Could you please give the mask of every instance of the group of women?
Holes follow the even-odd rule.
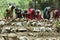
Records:
[[[52,7],[46,7],[43,12],[43,13],[39,10],[35,10],[34,8],[30,8],[27,10],[21,11],[21,9],[20,8],[16,8],[13,6],[11,6],[10,9],[6,9],[6,16],[5,17],[6,19],[14,17],[13,16],[13,10],[15,9],[16,18],[27,18],[32,20],[35,19],[41,20],[42,19],[48,19],[48,21],[51,17],[51,11],[53,13],[53,17],[54,19],[58,19],[60,15],[59,10]]]

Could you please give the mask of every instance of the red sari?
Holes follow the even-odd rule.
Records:
[[[36,15],[36,18],[39,20],[43,19],[42,18],[42,16],[40,15]]]
[[[29,14],[28,18],[32,20],[35,19],[35,10],[32,8],[28,10]]]

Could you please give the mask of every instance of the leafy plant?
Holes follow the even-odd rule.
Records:
[[[60,32],[60,21],[57,21],[56,24],[56,31],[59,32]]]

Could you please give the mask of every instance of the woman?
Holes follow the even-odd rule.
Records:
[[[29,15],[28,18],[32,20],[35,19],[35,13],[36,15],[35,9],[31,8],[28,10]]]
[[[21,9],[17,8],[15,9],[16,17],[17,18],[22,18]]]
[[[53,12],[53,17],[54,19],[58,19],[59,17],[59,12],[56,8]]]
[[[37,10],[36,13],[37,13],[35,18],[37,18],[39,20],[43,19],[42,18],[42,16],[40,10]]]
[[[6,9],[6,13],[4,14],[5,18],[5,19],[9,19],[10,15],[10,10],[8,9]]]
[[[46,19],[48,19],[49,21],[50,17],[50,8],[52,7],[46,7],[44,10],[43,18]]]

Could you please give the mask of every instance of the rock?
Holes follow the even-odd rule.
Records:
[[[28,33],[29,36],[34,36],[34,34],[32,33]]]
[[[19,21],[19,18],[18,18],[16,19],[15,20],[15,21]]]
[[[8,37],[14,37],[18,36],[14,33],[10,33],[9,35],[8,33]]]
[[[8,27],[4,27],[4,29],[9,30],[10,30],[14,27],[12,26],[6,26]]]
[[[7,33],[6,29],[2,29],[1,33]]]
[[[52,24],[49,24],[46,26],[51,27],[52,27]]]
[[[29,40],[28,37],[24,36],[22,36],[18,39],[23,40]]]
[[[7,24],[5,25],[9,24],[8,20],[5,24]]]
[[[2,32],[0,33],[10,33],[12,28],[10,27],[4,27],[3,29],[2,27]]]
[[[40,40],[40,38],[36,38],[35,40]]]
[[[12,33],[8,34],[8,36],[9,40],[18,40],[17,35],[15,33]]]
[[[0,34],[2,32],[2,28],[0,28]]]
[[[0,37],[0,40],[6,40],[2,37]]]
[[[4,38],[4,40],[8,40],[7,34],[5,33],[0,35]]]
[[[34,32],[41,32],[39,31],[45,32],[46,30],[46,28],[44,27],[32,27],[28,30],[30,30]]]
[[[40,24],[42,23],[37,23],[38,26],[42,25]]]
[[[14,25],[18,26],[22,26],[22,22],[18,22]]]
[[[43,37],[39,37],[41,38],[36,38],[33,40],[45,40],[45,38]]]
[[[11,23],[11,25],[15,25],[15,23]]]
[[[23,23],[23,26],[26,26],[27,24],[27,22],[25,20]]]
[[[36,26],[36,22],[32,22],[32,26]]]
[[[45,26],[48,27],[52,27],[52,22],[51,24],[49,23],[45,23]]]
[[[50,22],[53,22],[53,20],[50,20]]]
[[[26,19],[24,18],[20,19],[20,21],[22,22]]]
[[[40,31],[45,32],[46,30],[46,28],[44,27],[40,27]]]
[[[23,27],[19,28],[17,30],[22,32],[27,31],[27,29]]]
[[[27,24],[28,25],[31,23],[28,21]]]
[[[12,27],[11,32],[17,32],[15,31],[19,28],[13,28]]]
[[[5,23],[5,21],[0,21],[0,25],[4,25]]]
[[[5,33],[0,35],[3,37],[4,35],[5,37],[9,36]]]
[[[40,31],[39,28],[40,27],[34,27],[32,31],[36,32]]]
[[[32,32],[28,33],[28,36],[37,37],[38,35],[38,33],[30,33]]]
[[[45,23],[43,22],[38,22],[37,25],[40,26],[44,26]]]
[[[6,27],[7,34],[8,33],[10,33],[12,28]]]
[[[46,30],[47,31],[52,31],[52,28],[47,27]]]

